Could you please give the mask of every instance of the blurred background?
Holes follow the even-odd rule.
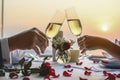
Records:
[[[50,20],[57,10],[63,11],[64,12],[66,8],[74,7],[76,10],[80,20],[81,20],[82,26],[83,31],[81,36],[86,35],[91,35],[103,37],[115,42],[115,39],[120,39],[120,4],[120,0],[4,0],[4,26],[3,37],[7,37],[12,36],[28,29],[33,28],[31,27],[36,27],[45,33],[45,29],[47,26]],[[65,38],[68,39],[72,39],[76,41],[77,38],[70,32],[67,22],[65,21],[62,26],[61,29],[63,32]],[[47,54],[51,53],[51,46],[50,46],[49,46],[46,51]],[[0,16],[2,12],[2,0],[0,2]],[[102,50],[97,50],[93,52],[90,53],[95,53],[99,54],[101,51]],[[73,48],[78,49],[77,43],[75,44],[74,44]],[[0,27],[2,27],[1,24]],[[1,19],[1,15],[0,17]],[[51,43],[49,44],[51,45]]]

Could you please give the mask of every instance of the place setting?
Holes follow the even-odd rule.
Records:
[[[114,72],[119,72],[120,70],[120,60],[119,60],[115,58],[109,54],[105,52],[102,52],[103,56],[89,56],[88,59],[94,62],[95,63],[97,63],[93,65],[94,70],[99,72],[100,71],[107,70],[105,71]]]

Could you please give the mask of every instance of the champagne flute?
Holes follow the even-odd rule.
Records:
[[[66,15],[69,28],[72,33],[73,34],[78,37],[81,35],[82,31],[82,26],[79,18],[74,8],[72,7],[73,8],[66,9],[65,13],[66,11]],[[80,57],[84,58],[86,55],[86,53],[85,53]]]
[[[82,26],[79,18],[78,17],[78,16],[74,8],[68,8],[70,9],[66,9],[65,13],[66,12],[67,21],[70,29],[70,30],[72,33],[73,34],[78,37],[81,35],[82,31]]]
[[[58,33],[65,19],[65,16],[62,12],[58,11],[56,13],[50,21],[50,22],[47,27],[45,31],[45,33],[48,37],[49,38],[54,38]]]
[[[58,33],[65,19],[65,14],[61,13],[63,12],[57,11],[55,15],[53,16],[48,25],[46,28],[45,33],[49,39],[53,39]],[[53,61],[56,61],[55,55],[55,51],[57,50],[53,51],[52,56],[53,54]],[[53,50],[54,50],[54,49],[53,48]]]

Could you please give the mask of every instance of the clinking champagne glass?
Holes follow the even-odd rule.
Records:
[[[73,34],[78,37],[81,35],[82,31],[82,26],[79,18],[74,8],[73,7],[71,8],[65,10],[65,11],[67,19],[68,25],[70,29],[70,30],[72,33]],[[87,55],[85,53],[81,56],[83,58]]]
[[[58,33],[65,19],[65,14],[59,11],[57,11],[50,21],[47,27],[46,26],[45,34],[46,34],[48,38],[53,39]],[[54,54],[55,50],[53,53],[53,61],[57,60],[55,58],[55,52]]]
[[[56,13],[50,21],[50,22],[47,27],[45,31],[45,35],[46,34],[48,38],[52,38],[56,36],[58,33],[65,19],[65,16],[62,12],[58,11]]]

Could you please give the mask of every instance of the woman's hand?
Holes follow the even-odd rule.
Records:
[[[82,51],[81,53],[83,53],[88,50],[102,49],[104,50],[113,56],[120,60],[120,46],[119,46],[112,42],[107,39],[99,37],[85,35],[85,36],[78,38],[77,42],[78,40],[78,44],[80,48]]]
[[[85,35],[85,36],[78,38],[77,42],[78,40],[78,44],[80,48],[80,51],[81,49],[83,54],[86,50],[90,50],[101,49],[105,49],[105,46],[107,45],[104,45],[109,43],[109,41],[107,39],[98,37]]]

